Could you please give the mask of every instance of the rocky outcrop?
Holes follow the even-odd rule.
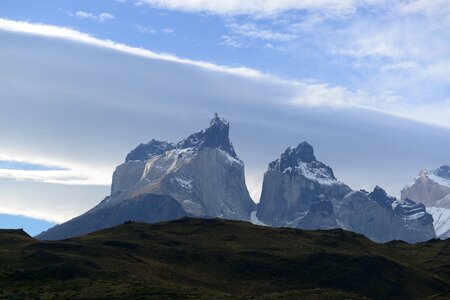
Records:
[[[257,217],[263,222],[271,226],[281,226],[298,227],[298,222],[304,218],[308,212],[309,214],[308,218],[312,218],[310,208],[313,203],[318,207],[317,214],[320,214],[322,210],[318,208],[326,206],[320,204],[321,201],[338,201],[352,190],[347,186],[336,179],[331,168],[316,160],[314,155],[312,146],[304,142],[295,147],[290,147],[282,154],[280,158],[270,163],[267,171],[264,176],[261,198],[258,208]],[[325,227],[325,223],[319,228],[324,229],[337,228],[336,222],[326,222],[330,225]]]
[[[186,215],[199,217],[212,218],[216,217],[228,219],[243,220],[250,220],[250,213],[256,209],[246,187],[244,173],[244,164],[238,157],[229,138],[229,123],[215,114],[207,129],[193,134],[187,138],[175,144],[153,140],[146,144],[141,144],[128,154],[124,163],[116,168],[114,173],[110,196],[88,212],[72,220],[57,226],[39,235],[40,239],[58,239],[82,234],[122,223],[126,220],[153,222],[171,219]],[[155,216],[157,210],[160,217]]]
[[[420,170],[419,174],[410,186],[406,186],[401,192],[401,198],[403,199],[408,198],[421,203],[428,207],[443,207],[450,208],[450,202],[446,197],[450,195],[450,170],[449,166],[445,165],[435,170]]]
[[[379,187],[375,187],[374,191],[370,193],[363,191],[355,191],[348,194],[337,205],[337,218],[342,228],[348,230],[363,234],[375,241],[380,242],[385,242],[393,240],[403,240],[411,243],[423,241],[436,237],[433,225],[433,220],[430,214],[427,213],[423,204],[418,204],[408,199],[401,201],[387,195],[385,191]]]
[[[432,214],[434,221],[434,226],[436,233],[439,238],[445,239],[450,237],[450,168],[448,165],[444,165],[435,170],[420,170],[419,174],[410,186],[406,186],[401,192],[401,198],[403,199],[408,198],[425,205],[428,212]]]
[[[341,228],[363,234],[377,242],[386,242],[392,240],[403,240],[409,242],[425,241],[435,237],[431,215],[426,212],[423,204],[417,204],[410,200],[401,201],[387,195],[381,188],[377,187],[370,193],[363,191],[354,191],[349,187],[336,179],[331,168],[316,159],[312,146],[304,142],[295,147],[290,147],[282,154],[280,158],[270,163],[268,170],[264,176],[263,186],[260,203],[258,205],[257,217],[263,222],[271,226],[283,226],[307,229],[324,229]]]

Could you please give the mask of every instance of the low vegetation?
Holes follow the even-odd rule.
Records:
[[[131,222],[77,238],[60,241],[39,241],[29,237],[23,230],[0,230],[0,299],[144,299],[148,298],[258,299],[450,299],[450,241],[431,240],[425,243],[411,245],[403,242],[393,242],[386,244],[377,244],[360,235],[342,230],[320,231],[308,231],[293,229],[260,227],[245,222],[210,219],[183,218],[176,221],[155,224],[135,223]]]

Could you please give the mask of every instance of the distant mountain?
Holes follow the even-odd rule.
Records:
[[[183,216],[193,216],[209,218],[219,217],[225,219],[250,220],[250,213],[256,209],[245,184],[244,171],[244,164],[238,157],[229,138],[229,123],[215,114],[207,129],[193,134],[176,144],[153,140],[146,144],[141,144],[128,154],[124,163],[117,167],[113,175],[111,194],[98,205],[84,214],[38,235],[38,239],[60,239],[79,235],[123,223],[128,220],[154,222],[179,218]]]
[[[377,244],[361,235],[341,230],[316,231],[256,226],[246,222],[215,219],[201,219],[183,218],[175,221],[155,224],[128,223],[76,238],[62,241],[37,241],[22,231],[0,231],[0,299],[255,299],[375,299],[450,299],[450,274],[449,270],[450,240],[442,241],[436,240],[412,245],[397,241],[385,244]]]
[[[127,155],[123,164],[118,165],[113,175],[110,195],[89,211],[65,223],[56,226],[38,235],[38,239],[49,240],[62,239],[77,236],[123,223],[129,220],[151,223],[177,219],[185,216],[205,218],[218,218],[250,221],[271,226],[310,229],[328,229],[341,228],[363,234],[377,242],[400,240],[411,242],[425,241],[435,237],[431,216],[426,212],[423,204],[417,204],[410,200],[400,201],[390,197],[378,186],[373,192],[355,191],[336,179],[332,169],[316,159],[313,147],[306,142],[287,149],[280,158],[270,163],[264,179],[260,203],[257,207],[250,197],[245,183],[243,162],[239,159],[229,138],[230,124],[215,113],[206,129],[192,134],[177,143],[153,140],[145,144],[140,144]]]
[[[401,192],[402,199],[407,198],[411,199],[417,202],[422,203],[427,207],[427,211],[432,214],[434,221],[434,225],[437,236],[444,239],[450,237],[450,168],[448,165],[444,165],[435,170],[420,170],[419,175],[416,177],[411,185],[405,187]]]
[[[410,200],[401,201],[387,195],[383,189],[376,187],[373,192],[369,193],[365,191],[354,191],[349,187],[336,179],[331,168],[315,158],[313,147],[304,141],[296,147],[290,147],[276,160],[270,163],[264,178],[261,199],[258,205],[257,218],[270,226],[278,226],[308,229],[326,229],[341,228],[363,234],[375,241],[384,242],[395,240],[401,240],[409,242],[425,241],[435,237],[431,215],[426,212],[423,204],[417,204]]]
[[[420,170],[419,174],[410,186],[406,186],[401,192],[401,198],[403,199],[408,198],[421,203],[428,207],[441,207],[450,208],[450,186],[450,166],[444,165],[435,170]]]

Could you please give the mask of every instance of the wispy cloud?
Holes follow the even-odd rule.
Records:
[[[246,67],[233,67],[213,64],[208,62],[191,60],[178,57],[174,55],[153,52],[147,49],[137,48],[107,40],[98,39],[86,34],[68,28],[39,24],[34,24],[0,19],[0,29],[17,32],[29,33],[46,36],[67,39],[131,54],[152,59],[161,60],[189,65],[210,70],[269,82],[282,86],[291,91],[293,96],[285,102],[296,105],[342,107],[355,107],[368,109],[441,126],[450,127],[450,118],[446,121],[448,111],[441,109],[441,104],[426,104],[432,109],[436,106],[436,117],[431,119],[409,108],[415,104],[410,103],[391,92],[393,88],[388,88],[376,90],[368,90],[360,89],[353,91],[342,86],[338,86],[327,83],[311,83],[286,79]],[[426,69],[428,76],[446,74],[445,68],[431,68]],[[384,55],[394,55],[388,50],[376,50]],[[223,36],[223,42],[233,43],[232,39],[228,36]],[[391,106],[395,97],[396,106]],[[398,55],[404,59],[404,54]],[[413,49],[407,51],[418,51]]]
[[[222,15],[252,15],[267,16],[281,13],[292,10],[315,10],[326,11],[333,14],[349,14],[360,8],[377,6],[389,3],[389,0],[362,0],[358,1],[350,0],[313,0],[303,1],[281,0],[274,1],[272,0],[246,0],[248,1],[232,0],[223,1],[217,0],[136,0],[135,2],[141,5],[145,4],[161,8],[191,12],[207,12]]]
[[[154,52],[146,49],[133,47],[109,40],[101,40],[84,33],[68,28],[64,27],[41,24],[9,20],[0,18],[0,29],[14,32],[27,33],[50,37],[66,39],[111,49],[122,52],[140,56],[148,58],[174,62],[195,66],[211,70],[248,77],[266,77],[270,76],[253,69],[244,67],[233,67],[223,66],[203,61],[197,61],[181,58],[174,55]]]
[[[274,31],[270,29],[262,27],[256,24],[252,23],[246,23],[240,24],[236,23],[232,23],[227,25],[227,26],[233,33],[249,37],[266,41],[282,41],[284,42],[291,41],[297,38],[296,35]]]
[[[245,46],[237,37],[228,35],[222,35],[220,38],[222,44],[228,47],[235,48],[240,48],[245,47]]]
[[[157,34],[157,32],[153,27],[149,26],[145,26],[137,24],[135,24],[134,27],[137,32],[144,34],[148,34],[152,35]]]
[[[103,23],[107,21],[112,20],[115,18],[112,14],[104,12],[97,15],[89,12],[82,11],[70,12],[70,11],[66,13],[70,16],[85,19],[87,19],[101,23]]]
[[[0,158],[0,179],[8,179],[22,181],[27,181],[25,180],[47,183],[71,185],[110,185],[110,175],[102,171],[97,170],[84,166],[66,166],[55,164],[55,162],[46,162],[42,160],[37,161],[33,161],[6,159],[2,159],[3,155]]]
[[[162,31],[163,33],[168,34],[175,34],[175,33],[174,29],[173,29],[169,27],[165,27],[167,28],[163,28]]]
[[[65,170],[67,169],[59,166],[46,165],[33,163],[24,161],[4,160],[0,159],[0,171],[1,169],[8,170],[35,170],[40,171],[61,170]]]
[[[169,35],[174,35],[175,33],[175,31],[171,28],[168,27],[160,29],[155,29],[154,27],[147,25],[134,24],[133,26],[136,31],[143,34],[155,35],[156,34],[161,33]]]

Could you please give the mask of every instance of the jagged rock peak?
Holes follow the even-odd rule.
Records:
[[[450,166],[446,165],[444,165],[433,171],[433,172],[435,175],[446,179],[450,179]]]
[[[141,143],[127,155],[125,160],[126,162],[133,161],[146,161],[150,159],[155,156],[163,154],[167,151],[174,149],[175,145],[171,143],[164,141],[160,141],[153,139],[151,141],[145,144]]]
[[[369,194],[369,197],[373,200],[377,202],[382,206],[390,209],[396,200],[394,197],[389,196],[385,190],[378,186],[376,186],[373,191]]]
[[[314,154],[314,150],[313,148],[308,142],[304,141],[305,142],[301,142],[298,146],[294,148],[293,146],[290,147],[285,151],[284,155],[296,158],[299,161],[308,163],[316,160],[316,158]]]
[[[389,197],[386,191],[382,188],[378,186],[375,186],[375,187],[372,193],[369,194],[373,196],[376,197]]]
[[[220,118],[218,115],[218,113],[214,113],[213,117],[210,122],[210,127],[215,126],[228,126],[229,128],[229,122],[223,118]]]
[[[295,173],[320,182],[323,183],[326,181],[334,182],[336,179],[332,170],[330,167],[316,160],[313,147],[308,142],[304,141],[296,147],[290,146],[280,157],[280,158],[274,161],[269,164],[269,170],[276,170],[285,173]]]
[[[211,120],[208,128],[199,132],[193,134],[178,143],[176,147],[180,149],[193,148],[197,150],[200,150],[206,147],[214,149],[219,149],[226,152],[234,158],[238,159],[234,149],[234,148],[229,138],[229,131],[230,127],[228,122],[224,119],[219,117],[216,112]]]

